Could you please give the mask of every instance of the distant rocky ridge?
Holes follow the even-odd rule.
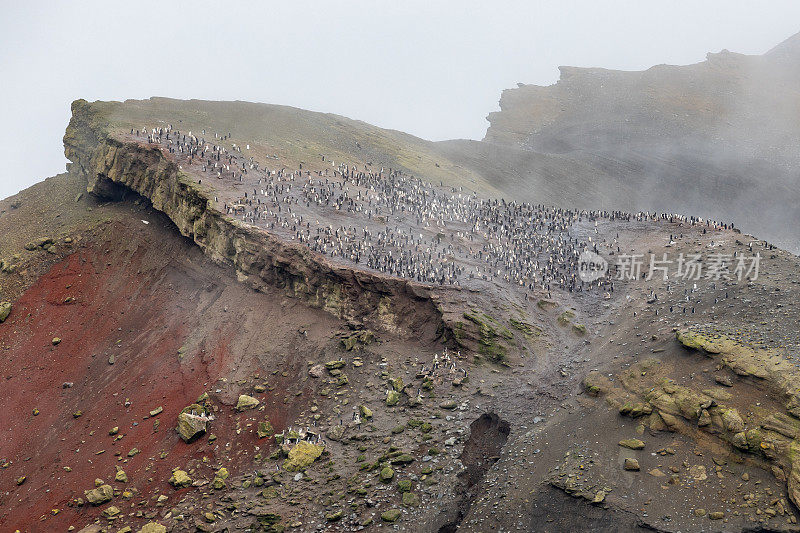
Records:
[[[509,196],[514,192],[526,199],[542,198],[566,206],[673,211],[731,221],[747,230],[796,252],[800,251],[800,238],[796,229],[800,221],[798,175],[800,131],[800,33],[760,56],[749,56],[726,51],[708,54],[705,62],[686,66],[658,65],[639,73],[592,68],[560,67],[561,77],[556,84],[545,87],[521,84],[502,93],[499,111],[488,115],[490,126],[482,143],[460,141],[444,143],[454,158],[479,151],[490,160],[479,163],[486,178]],[[502,160],[515,159],[516,166],[503,169]]]

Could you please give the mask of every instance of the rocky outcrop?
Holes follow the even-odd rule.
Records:
[[[287,242],[267,232],[229,218],[213,207],[211,190],[184,173],[157,148],[123,140],[111,133],[106,104],[100,105],[78,100],[72,104],[72,118],[64,136],[65,156],[74,163],[72,168],[86,177],[90,194],[118,201],[133,193],[143,196],[172,220],[183,235],[191,239],[213,260],[234,267],[240,279],[257,290],[267,285],[283,288],[290,295],[304,300],[313,306],[322,308],[340,318],[359,323],[367,323],[376,331],[389,330],[428,336],[448,335],[450,330],[444,322],[435,289],[416,283],[334,264],[300,244]]]
[[[739,343],[723,335],[687,329],[676,331],[676,340],[686,348],[712,358],[720,370],[725,369],[738,375],[742,383],[726,382],[736,392],[747,384],[758,389],[765,400],[744,419],[742,415],[749,406],[741,404],[736,407],[737,395],[710,389],[698,390],[691,386],[680,385],[668,375],[670,371],[659,360],[652,358],[637,363],[618,375],[615,382],[597,372],[591,372],[584,378],[583,387],[591,396],[601,396],[622,415],[638,419],[652,431],[674,431],[698,440],[712,436],[726,443],[735,451],[746,454],[781,480],[786,480],[788,496],[796,506],[800,506],[800,402],[800,373],[794,365],[775,353]],[[631,444],[639,439],[620,441],[621,446],[635,448]]]

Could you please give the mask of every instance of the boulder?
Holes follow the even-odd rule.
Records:
[[[191,404],[183,409],[178,416],[178,421],[177,430],[182,440],[188,443],[193,441],[205,434],[207,430],[207,425],[208,421],[204,418],[207,414],[204,407],[198,404]]]
[[[402,505],[408,507],[418,507],[420,504],[420,500],[418,496],[414,493],[410,492],[404,492],[402,498]]]
[[[381,519],[386,522],[392,523],[398,520],[402,513],[401,509],[392,509],[387,511],[386,511],[381,514]]]
[[[261,403],[257,399],[247,395],[242,394],[238,398],[237,403],[235,409],[240,412],[257,407]]]
[[[391,459],[391,465],[404,465],[409,464],[415,460],[411,455],[407,454],[402,454]]]
[[[731,442],[736,448],[743,450],[748,450],[748,445],[747,440],[745,432],[741,431],[733,435]]]
[[[345,431],[345,425],[336,425],[331,427],[331,428],[327,430],[326,435],[329,439],[333,441],[337,441],[341,440],[344,435]]]
[[[187,472],[179,469],[173,471],[172,475],[169,480],[170,484],[177,489],[183,488],[187,487],[191,485],[192,481]]]
[[[736,409],[733,408],[729,409],[725,409],[722,413],[722,419],[725,429],[733,433],[737,433],[744,430],[744,422]]]
[[[639,471],[640,467],[639,463],[636,459],[630,458],[626,458],[624,462],[624,469],[628,471]]]
[[[626,439],[619,441],[619,446],[620,446],[634,450],[640,450],[645,447],[645,443],[639,439],[634,438],[630,439]]]
[[[400,392],[402,391],[404,387],[404,383],[402,377],[397,377],[395,378],[391,378],[388,380],[390,385],[391,385],[394,391]]]
[[[324,445],[314,444],[307,441],[301,440],[289,451],[288,456],[282,467],[291,472],[296,472],[304,470],[320,457],[324,450]]]
[[[257,437],[262,438],[270,437],[274,434],[274,430],[270,422],[268,420],[264,421],[259,421],[257,428]]]
[[[386,397],[386,406],[394,406],[398,404],[400,400],[400,395],[397,391],[393,390],[389,390]]]
[[[166,533],[167,530],[166,527],[157,522],[150,522],[143,527],[136,533]]]
[[[321,364],[318,364],[311,367],[308,372],[312,378],[320,378],[324,376],[325,366]]]
[[[117,507],[112,505],[112,506],[107,507],[102,513],[102,515],[106,518],[110,519],[115,518],[121,513],[120,509]]]
[[[105,484],[91,490],[85,491],[85,495],[88,502],[93,505],[100,505],[109,501],[113,498],[113,488],[109,485]]]
[[[4,322],[10,314],[12,310],[12,306],[11,302],[0,302],[0,323]]]

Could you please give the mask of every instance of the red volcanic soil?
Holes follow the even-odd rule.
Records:
[[[144,224],[140,213],[120,207],[113,219],[80,239],[74,250],[30,286],[14,304],[13,314],[0,327],[0,522],[1,531],[64,531],[72,524],[78,529],[93,521],[107,505],[115,505],[132,517],[139,503],[161,494],[169,496],[166,509],[192,488],[176,492],[167,482],[174,467],[198,469],[192,477],[211,479],[214,468],[225,466],[233,472],[246,467],[266,444],[254,435],[257,420],[267,417],[278,431],[304,408],[311,392],[303,387],[307,361],[318,358],[333,345],[331,334],[340,324],[328,314],[308,308],[279,294],[257,293],[236,282],[229,271],[209,261],[162,216],[149,210]],[[219,437],[211,444],[206,437],[187,445],[174,430],[178,412],[207,390],[218,409],[208,431]],[[98,507],[71,507],[67,504],[94,487],[96,477],[120,490],[136,488],[133,498],[115,497],[111,503]],[[256,396],[267,409],[237,414],[232,407],[241,392]],[[114,482],[117,465],[126,471],[129,483]],[[255,383],[268,384],[267,393],[253,393]],[[108,434],[112,427],[119,427],[120,440]],[[125,517],[124,522],[132,525],[146,519]],[[153,418],[148,413],[160,406],[164,411]],[[313,325],[302,335],[297,324]],[[129,458],[132,447],[141,452]]]

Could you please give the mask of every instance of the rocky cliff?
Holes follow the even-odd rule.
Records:
[[[64,137],[65,155],[86,178],[88,192],[106,199],[120,199],[132,193],[144,197],[174,222],[180,233],[192,240],[212,259],[235,268],[240,280],[257,290],[266,285],[282,287],[290,294],[359,326],[430,336],[447,334],[437,296],[431,288],[405,280],[376,275],[365,271],[338,266],[301,245],[290,243],[225,216],[212,206],[209,190],[184,174],[157,149],[132,142],[124,142],[109,133],[107,120],[103,113],[84,100],[77,100],[72,107],[73,115]]]

